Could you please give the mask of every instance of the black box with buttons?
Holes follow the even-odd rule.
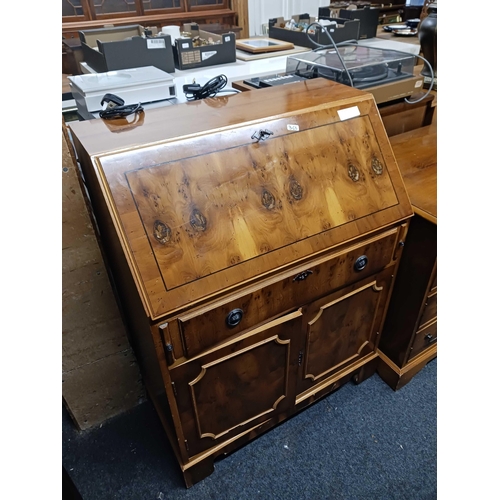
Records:
[[[245,84],[252,86],[256,88],[263,88],[281,85],[306,80],[307,78],[299,75],[291,74],[277,74],[277,75],[262,77],[256,77],[245,80],[244,81]]]

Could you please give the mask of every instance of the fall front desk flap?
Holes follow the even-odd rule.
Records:
[[[153,319],[186,305],[211,296],[278,269],[282,269],[325,251],[333,246],[381,228],[411,215],[410,204],[378,113],[371,98],[359,101],[323,102],[324,103],[248,122],[123,150],[94,156],[93,160],[125,252],[148,313]],[[244,93],[258,95],[261,90]],[[243,98],[243,93],[229,99]]]

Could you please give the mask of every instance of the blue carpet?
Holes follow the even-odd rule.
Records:
[[[169,499],[238,500],[270,499],[275,500],[427,500],[437,499],[437,358],[424,367],[406,386],[395,392],[376,375],[359,385],[349,383],[290,419],[224,458],[216,461],[214,474],[186,490],[178,465],[153,407],[147,402],[95,429],[79,433],[63,408],[63,464],[84,500],[165,500]]]

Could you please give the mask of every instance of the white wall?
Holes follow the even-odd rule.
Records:
[[[249,36],[262,35],[262,23],[267,25],[270,18],[279,17],[284,17],[286,21],[293,15],[297,15],[307,13],[313,17],[317,17],[319,7],[326,7],[330,4],[330,0],[249,0],[248,4],[249,16]]]

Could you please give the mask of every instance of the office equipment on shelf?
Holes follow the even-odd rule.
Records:
[[[292,74],[277,74],[261,77],[252,77],[247,79],[242,82],[246,84],[256,88],[263,88],[282,85],[291,83],[295,83],[301,81],[306,80],[306,78],[298,75]]]
[[[176,89],[173,76],[153,66],[147,66],[140,68],[132,68],[124,70],[69,76],[70,87],[77,106],[78,113],[84,119],[94,119],[94,114],[102,110],[102,99],[105,94],[115,94],[124,100],[126,105],[139,103],[143,104],[176,98]]]
[[[235,34],[231,32],[227,32],[222,34],[217,34],[207,31],[201,30],[196,23],[185,23],[181,33],[182,37],[175,39],[174,46],[174,59],[176,68],[180,70],[186,70],[236,62],[236,55]]]

